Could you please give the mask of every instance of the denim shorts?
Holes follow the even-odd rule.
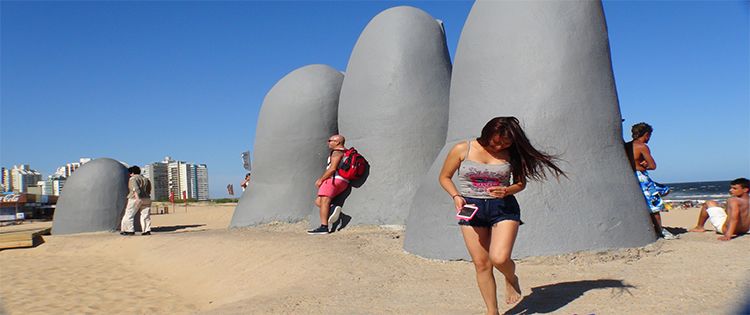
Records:
[[[466,225],[478,227],[491,227],[495,224],[501,221],[508,220],[518,221],[521,225],[523,223],[520,218],[520,207],[515,197],[511,195],[504,198],[492,199],[483,199],[464,197],[467,204],[473,204],[477,206],[478,210],[474,217],[469,221],[465,220],[461,220],[457,223],[460,225]]]

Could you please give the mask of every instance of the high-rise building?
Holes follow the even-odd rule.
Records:
[[[1,182],[2,186],[1,188],[2,192],[13,191],[11,170],[7,168],[3,167],[2,166],[1,171],[2,180]]]
[[[60,196],[63,187],[66,181],[66,177],[61,177],[54,175],[50,175],[44,180],[37,182],[37,186],[39,186],[43,195],[49,195]]]
[[[170,160],[168,164],[168,194],[173,195],[175,199],[181,199],[182,197],[180,191],[180,166],[179,168],[181,162],[175,161]]]
[[[54,174],[48,176],[46,180],[40,181],[38,185],[42,187],[42,191],[44,195],[49,195],[60,196],[66,180],[65,176],[59,176],[58,174]]]
[[[66,171],[66,167],[64,166],[62,166],[57,168],[55,173],[51,176],[60,177],[65,177],[66,175],[65,176]]]
[[[171,158],[166,157],[164,161],[145,165],[143,171],[142,175],[150,180],[152,189],[151,194],[151,198],[155,200],[163,200],[169,198],[169,179],[168,166]]]
[[[79,163],[73,162],[75,163],[67,163],[65,166],[65,176],[66,178],[71,176],[72,173],[82,165]]]
[[[42,180],[37,182],[37,186],[39,186],[41,190],[41,194],[44,195],[53,195],[52,183],[52,179],[50,175],[46,180]]]
[[[30,186],[35,186],[37,182],[41,180],[41,174],[35,170],[30,169],[29,164],[24,164],[22,165],[14,165],[11,171],[11,175],[12,183],[11,185],[14,192],[27,192],[27,188]]]
[[[72,173],[83,165],[92,160],[89,158],[80,158],[78,162],[72,162],[58,168],[55,174],[66,178],[70,177]]]
[[[196,177],[197,191],[196,200],[209,200],[208,177],[208,173],[206,164],[197,164],[195,169]]]
[[[52,194],[59,197],[66,181],[66,178],[54,178],[52,181]]]
[[[189,199],[195,199],[196,178],[195,177],[194,165],[185,163],[184,162],[179,164],[179,174],[180,196],[185,196]]]
[[[161,174],[166,174],[166,180],[156,184],[156,176],[152,181],[152,186],[156,186],[166,182],[166,188],[163,188],[168,199],[169,194],[174,194],[175,199],[181,199],[186,198],[200,200],[209,200],[208,187],[208,173],[206,164],[193,164],[182,161],[177,161],[173,160],[169,157],[159,164],[166,165]],[[152,167],[154,174],[156,174],[156,166]],[[155,166],[159,162],[151,164]]]
[[[57,168],[54,174],[48,176],[48,178],[44,181],[44,185],[42,188],[43,193],[51,195],[60,196],[62,190],[66,181],[72,174],[76,170],[91,160],[91,158],[80,158],[78,162],[71,162]]]

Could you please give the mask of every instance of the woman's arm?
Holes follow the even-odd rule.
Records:
[[[524,181],[519,179],[517,180],[514,179],[514,183],[508,186],[500,186],[492,187],[488,188],[488,191],[491,196],[498,198],[503,198],[507,196],[515,194],[525,189],[525,185],[526,185]]]
[[[462,154],[467,151],[467,142],[462,142],[455,145],[450,151],[447,156],[439,175],[439,182],[442,187],[452,198],[457,211],[461,209],[466,203],[466,202],[459,192],[452,180],[453,175],[459,167],[461,162],[463,159]]]

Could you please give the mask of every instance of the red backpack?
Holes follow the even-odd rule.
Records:
[[[365,172],[369,166],[367,160],[352,147],[344,151],[343,162],[341,162],[339,167],[337,170],[337,174],[342,177],[350,181],[360,179]]]

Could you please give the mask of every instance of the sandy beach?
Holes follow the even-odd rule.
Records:
[[[307,223],[266,225],[259,227],[227,230],[235,205],[210,205],[179,207],[173,213],[153,216],[154,235],[125,237],[115,233],[95,233],[61,236],[45,236],[43,244],[33,248],[0,251],[0,313],[15,314],[333,314],[483,314],[484,307],[475,282],[472,263],[464,261],[435,261],[421,258],[402,251],[404,231],[396,227],[356,226],[325,236],[310,236],[305,233]],[[681,234],[679,240],[658,242],[641,248],[529,258],[517,262],[524,298],[520,304],[500,308],[510,314],[732,314],[746,297],[743,292],[750,288],[750,236],[743,236],[728,242],[719,242],[713,232]],[[675,209],[663,214],[664,224],[680,234],[694,225],[698,209]],[[51,225],[50,221],[0,228],[4,230]]]

